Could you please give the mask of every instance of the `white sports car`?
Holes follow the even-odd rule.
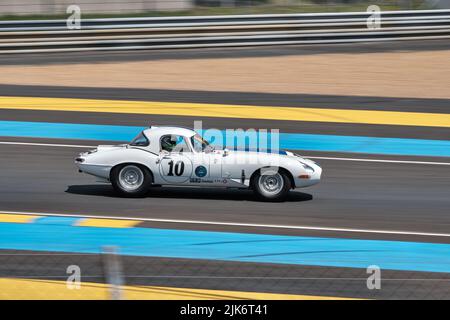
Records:
[[[276,152],[263,152],[233,151],[221,148],[217,150],[192,129],[177,127],[151,127],[144,130],[128,144],[113,146],[100,146],[93,150],[81,154],[74,160],[80,171],[96,176],[105,182],[110,182],[119,193],[125,196],[143,196],[154,186],[168,185],[210,187],[239,188],[252,189],[262,200],[277,201],[283,200],[291,189],[310,186],[319,182],[323,170],[314,162],[287,151]]]

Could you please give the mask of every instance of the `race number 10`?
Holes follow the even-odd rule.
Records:
[[[180,176],[183,174],[184,170],[184,166],[185,166],[183,161],[178,161],[174,166],[174,162],[173,160],[168,163],[169,165],[169,169],[168,176],[172,176],[177,175],[175,176]]]

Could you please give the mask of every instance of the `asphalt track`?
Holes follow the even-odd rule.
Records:
[[[170,188],[153,189],[145,199],[125,199],[116,197],[110,185],[96,184],[94,178],[78,173],[72,161],[81,149],[33,146],[0,145],[2,174],[0,189],[2,209],[12,211],[75,213],[173,219],[225,221],[293,225],[303,225],[391,230],[401,230],[446,233],[450,228],[448,213],[448,192],[450,177],[450,166],[354,162],[321,160],[320,164],[326,169],[322,183],[301,192],[293,192],[286,203],[264,203],[256,201],[250,192],[229,190]]]
[[[445,40],[411,41],[398,41],[373,43],[316,45],[265,46],[258,47],[256,51],[254,47],[228,48],[194,49],[156,50],[118,51],[96,52],[55,53],[2,55],[0,58],[0,64],[13,65],[34,65],[57,64],[67,64],[89,62],[95,62],[100,63],[105,62],[138,61],[168,59],[190,59],[223,58],[261,57],[291,55],[302,55],[335,53],[350,54],[380,52],[439,50],[446,50],[450,48],[449,42]]]
[[[450,166],[401,162],[412,161],[449,162],[447,157],[408,157],[320,152],[308,152],[307,155],[331,158],[341,157],[400,161],[399,163],[383,162],[343,161],[335,159],[317,160],[324,169],[323,181],[319,185],[292,193],[285,203],[263,203],[256,200],[251,192],[215,189],[155,188],[143,199],[126,199],[117,197],[109,185],[96,183],[94,178],[78,173],[73,164],[74,157],[85,148],[62,146],[0,144],[0,211],[67,213],[84,215],[157,219],[233,222],[227,225],[189,224],[174,222],[147,222],[150,227],[269,234],[410,241],[437,243],[450,243],[450,237],[411,234],[415,232],[450,234],[449,208]],[[385,291],[376,292],[368,291],[365,286],[365,269],[285,266],[202,260],[126,257],[124,263],[132,275],[148,267],[163,276],[165,270],[172,270],[172,274],[186,274],[198,277],[200,268],[207,280],[194,277],[183,279],[173,277],[153,279],[150,284],[241,290],[378,298],[449,298],[450,286],[443,274],[399,271],[387,271],[387,277],[402,279],[439,279],[431,281],[389,281]],[[448,113],[449,101],[433,99],[397,99],[378,97],[332,97],[308,95],[268,95],[177,91],[21,86],[0,86],[0,96],[62,97],[100,99],[127,99],[240,104],[295,106],[301,101],[301,107],[399,111],[408,112]],[[450,140],[449,128],[351,124],[243,119],[204,118],[204,127],[228,128],[231,122],[233,128],[278,128],[283,132],[291,132]],[[173,124],[192,126],[194,117],[73,112],[16,110],[0,109],[0,120],[124,125]],[[14,269],[18,276],[31,274],[26,266],[34,265],[39,267],[38,278],[50,278],[56,275],[55,263],[66,265],[66,258],[49,259],[17,255],[14,260],[3,260],[0,276],[12,275]],[[394,230],[407,232],[389,234],[238,226],[241,224],[293,225],[374,230]],[[78,145],[95,145],[105,142],[95,141],[3,137],[0,141]],[[34,55],[26,63],[66,63],[67,55],[58,59]],[[99,267],[97,255],[76,261],[86,264],[95,279]],[[3,63],[20,63],[17,57],[1,57]],[[131,283],[150,283],[142,278],[126,279]],[[425,45],[412,43],[410,50],[425,49]],[[238,57],[251,52],[243,50],[229,53]],[[278,54],[292,53],[295,48],[279,49]],[[145,59],[144,53],[137,53],[131,59]],[[398,50],[400,47],[385,47],[372,50]],[[270,279],[266,276],[281,275],[287,279]],[[267,54],[276,54],[276,49],[267,49]],[[439,43],[432,46],[448,48],[446,44]],[[187,52],[187,58],[195,58],[195,53]],[[88,55],[77,59],[99,59]],[[248,278],[230,280],[232,276],[242,276]],[[157,53],[151,53],[150,58],[158,59]],[[300,275],[303,279],[285,280]],[[179,58],[182,52],[176,52],[171,54]],[[225,53],[209,52],[206,54],[221,55]],[[371,48],[359,47],[362,52]],[[112,55],[125,60],[123,55]]]
[[[3,156],[0,162],[6,173],[2,178],[9,182],[0,184],[2,209],[14,211],[65,212],[92,214],[123,215],[143,217],[281,224],[294,224],[377,229],[387,229],[445,233],[450,229],[448,193],[450,185],[450,166],[439,166],[401,163],[377,163],[318,160],[325,170],[322,184],[292,194],[286,203],[270,204],[254,201],[251,193],[242,191],[204,190],[187,190],[183,188],[166,188],[152,190],[148,199],[123,199],[115,197],[109,185],[95,184],[95,179],[77,173],[73,164],[73,158],[84,149],[18,145],[0,145]],[[331,123],[242,119],[202,118],[205,127],[228,128],[231,121],[234,128],[279,128],[281,132],[291,132],[378,136],[411,138],[448,139],[450,130],[443,128],[350,124],[339,124]],[[192,127],[195,117],[54,111],[16,110],[0,109],[1,120],[98,124],[140,125],[145,127],[150,124],[178,124]],[[376,98],[332,97],[337,105],[355,109],[426,112],[446,112],[445,100],[421,99],[409,102],[404,99],[378,99],[381,103],[375,104]],[[92,98],[101,91],[101,96],[118,94],[117,89],[97,89],[41,87],[0,86],[0,92],[27,92],[27,95],[57,97],[63,92],[75,98]],[[165,96],[165,100],[188,101],[189,97],[209,96],[209,102],[235,103],[240,101],[230,93],[215,94],[191,92],[141,91],[141,99]],[[328,157],[343,157],[445,162],[447,158],[433,157],[396,157],[383,155],[341,154],[322,152],[303,152],[309,155]],[[18,138],[4,137],[2,141],[16,141],[87,145],[93,145],[112,142]],[[304,98],[293,95],[273,95],[271,101],[282,100],[283,104],[293,106]],[[309,98],[317,103],[308,106],[319,107],[330,107],[330,97]],[[258,94],[246,94],[246,100],[261,99]],[[135,91],[124,91],[123,97],[133,96]]]
[[[149,101],[213,103],[249,105],[319,108],[335,108],[347,110],[364,110],[439,113],[446,113],[448,109],[448,101],[444,99],[421,99],[370,97],[333,96],[268,94],[225,92],[161,90],[102,88],[79,88],[39,86],[22,86],[0,85],[0,96],[46,97],[65,98],[129,100],[134,101]],[[255,128],[280,129],[280,132],[299,132],[313,134],[332,134],[383,137],[429,139],[448,139],[448,129],[435,127],[377,125],[353,123],[347,123],[291,121],[284,121],[253,119],[238,120],[222,118],[202,117],[203,127],[222,129],[233,127],[246,129]],[[0,120],[100,124],[145,126],[154,125],[178,125],[192,127],[194,121],[199,117],[167,115],[140,115],[134,114],[118,115],[109,113],[30,110],[22,110],[0,109]]]

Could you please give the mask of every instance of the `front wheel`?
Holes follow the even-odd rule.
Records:
[[[289,178],[286,173],[278,171],[279,172],[267,172],[263,173],[259,172],[255,175],[252,181],[252,188],[255,193],[261,200],[268,201],[283,201],[288,194],[291,188],[291,182]]]
[[[152,176],[149,170],[142,166],[134,164],[125,164],[127,165],[116,166],[111,172],[111,182],[115,190],[123,196],[130,197],[140,197],[145,195],[148,191],[152,183]]]

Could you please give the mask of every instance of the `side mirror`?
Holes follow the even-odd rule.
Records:
[[[224,150],[223,148],[223,157],[225,157],[229,155],[229,149],[225,148]]]

